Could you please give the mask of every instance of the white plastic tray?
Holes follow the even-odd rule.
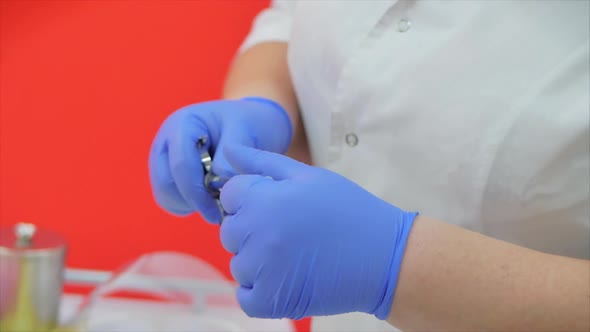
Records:
[[[235,298],[236,283],[226,280],[221,273],[205,262],[195,257],[173,252],[161,252],[144,255],[121,270],[115,273],[100,271],[68,269],[65,276],[66,284],[96,286],[93,292],[86,297],[66,294],[62,299],[61,316],[62,323],[68,325],[74,324],[87,332],[142,331],[146,332],[199,331],[283,331],[287,332],[296,331],[291,320],[280,320],[258,319],[248,317],[240,308]],[[114,297],[109,295],[120,292],[139,292],[166,300],[162,302]]]

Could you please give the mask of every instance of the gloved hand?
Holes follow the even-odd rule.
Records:
[[[208,136],[208,150],[213,156],[213,172],[220,176],[229,177],[235,174],[222,153],[217,153],[225,144],[238,144],[279,153],[285,153],[291,141],[292,127],[288,114],[278,103],[264,98],[252,97],[239,100],[228,100],[208,102],[190,105],[180,109],[168,117],[161,126],[153,142],[149,157],[149,172],[153,194],[158,204],[170,213],[184,217],[198,210],[207,221],[220,222],[221,214],[215,200],[203,185],[204,175],[199,152],[196,147],[197,140],[204,135]]]
[[[221,203],[228,214],[220,228],[221,241],[225,249],[235,254],[230,263],[232,276],[241,285],[237,292],[237,298],[242,308],[249,316],[265,318],[285,318],[298,319],[303,317],[329,315],[351,312],[371,313],[380,319],[385,319],[389,313],[408,236],[417,213],[406,212],[381,200],[347,179],[327,170],[306,165],[281,155],[239,146],[228,146],[224,150],[227,160],[240,174],[230,179],[221,189]]]

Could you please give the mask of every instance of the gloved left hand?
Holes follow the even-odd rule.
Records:
[[[224,150],[227,160],[240,175],[233,177],[221,190],[221,203],[228,214],[220,230],[221,241],[225,249],[235,254],[230,263],[231,273],[240,286],[237,295],[241,307],[249,316],[267,318],[297,318],[355,312],[371,313],[383,320],[388,316],[392,302],[408,236],[417,213],[406,212],[381,200],[347,179],[327,170],[305,165],[282,155],[240,146],[227,146]]]
[[[235,173],[227,163],[222,153],[217,154],[227,144],[237,144],[254,147],[269,151],[284,153],[289,148],[292,134],[292,126],[288,113],[281,105],[270,99],[259,97],[248,97],[237,100],[221,100],[198,103],[181,108],[169,116],[160,127],[151,147],[149,157],[149,174],[153,194],[157,204],[174,215],[186,216],[198,211],[208,222],[217,223],[221,221],[222,214],[209,189],[204,186],[204,171],[201,159],[201,151],[197,150],[199,138],[207,137],[207,142],[201,149],[206,149],[213,156],[212,171],[223,178],[231,177]]]

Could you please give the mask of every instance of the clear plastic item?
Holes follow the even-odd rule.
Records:
[[[144,255],[112,275],[108,281],[97,286],[80,305],[72,321],[67,324],[68,328],[88,332],[109,332],[140,331],[147,332],[226,331],[230,332],[249,331],[295,331],[292,321],[286,319],[280,320],[258,319],[248,317],[240,308],[235,298],[236,284],[227,280],[218,270],[198,258],[181,253],[171,252],[158,252]]]

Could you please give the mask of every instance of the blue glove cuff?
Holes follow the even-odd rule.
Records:
[[[418,216],[418,212],[403,212],[403,220],[400,226],[401,228],[397,235],[396,243],[390,267],[389,268],[389,280],[386,286],[383,299],[374,311],[372,312],[378,319],[383,320],[387,319],[391,310],[401,267],[401,265],[404,255],[408,237],[413,225],[414,220]]]
[[[250,97],[245,97],[240,100],[246,101],[250,101],[262,103],[266,104],[271,106],[279,112],[284,119],[287,127],[287,131],[286,140],[281,145],[282,149],[278,152],[282,154],[286,153],[290,145],[292,139],[293,131],[293,126],[291,122],[290,118],[286,110],[277,102],[273,100],[267,98],[261,97],[254,96]]]

